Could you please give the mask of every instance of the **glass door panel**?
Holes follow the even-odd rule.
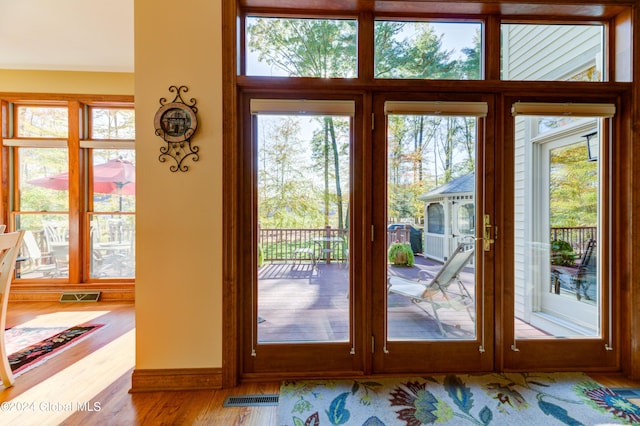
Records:
[[[594,109],[593,117],[586,114],[543,114],[544,110],[560,104],[529,104],[522,107],[531,108],[532,114],[517,114],[520,107],[517,103],[514,107],[513,220],[513,341],[505,341],[506,368],[575,368],[613,365],[616,355],[612,348],[610,293],[605,264],[609,243],[602,237],[608,233],[609,202],[608,163],[609,153],[606,135],[611,124],[596,112],[611,107],[607,104],[587,104],[575,107]]]
[[[483,295],[491,286],[485,287],[483,264],[485,260],[483,246],[477,237],[484,220],[485,210],[484,191],[479,193],[479,171],[485,167],[481,138],[486,122],[487,103],[481,102],[399,102],[385,101],[384,106],[386,114],[384,150],[386,157],[384,245],[373,245],[379,259],[384,255],[384,268],[377,269],[385,276],[384,289],[384,312],[378,318],[383,324],[383,348],[373,356],[375,372],[448,371],[469,371],[485,369],[493,362],[491,354],[485,352],[486,325],[482,313],[486,308]]]
[[[475,254],[476,182],[475,165],[477,118],[457,116],[389,115],[387,134],[387,217],[388,223],[386,236],[389,292],[387,304],[387,340],[474,340],[477,335],[475,319]]]
[[[602,286],[596,243],[601,240],[600,211],[601,178],[598,157],[589,157],[588,145],[597,151],[598,120],[594,118],[538,117],[518,116],[515,128],[523,130],[523,137],[516,141],[516,181],[522,183],[515,188],[514,201],[518,207],[514,217],[516,233],[515,259],[515,303],[516,339],[532,338],[600,337],[601,333],[601,317]]]
[[[358,155],[357,137],[362,127],[362,121],[355,116],[356,100],[326,100],[258,99],[252,98],[247,101],[251,114],[251,140],[247,142],[246,160],[251,164],[251,186],[246,188],[252,199],[252,217],[246,228],[247,241],[253,241],[254,259],[244,260],[243,264],[249,266],[252,285],[245,288],[246,317],[243,370],[248,374],[300,371],[363,371],[362,341],[356,339],[357,295],[354,291],[358,279],[352,272],[352,260],[355,252],[361,249],[361,232],[355,225],[351,211],[361,209],[354,185],[354,157]]]
[[[259,114],[256,118],[257,128],[258,162],[257,193],[259,258],[258,263],[258,315],[257,342],[346,342],[350,339],[349,276],[349,228],[348,224],[350,183],[350,116],[266,115]]]

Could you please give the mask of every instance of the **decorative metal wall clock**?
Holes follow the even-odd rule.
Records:
[[[187,104],[182,98],[182,94],[188,91],[187,86],[169,86],[169,91],[176,93],[175,98],[169,103],[165,97],[160,99],[161,108],[157,112],[154,119],[155,133],[165,141],[167,145],[160,148],[159,162],[166,162],[168,157],[173,159],[176,163],[170,166],[171,172],[181,171],[186,172],[189,168],[183,161],[191,156],[193,161],[199,161],[198,147],[191,144],[191,139],[197,128],[196,105],[196,100],[192,97]]]

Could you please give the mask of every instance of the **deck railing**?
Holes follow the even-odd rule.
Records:
[[[294,261],[296,250],[305,248],[316,249],[319,240],[323,238],[336,239],[342,239],[345,243],[323,242],[324,248],[332,250],[331,259],[343,262],[347,260],[348,240],[348,230],[328,227],[308,229],[298,228],[293,229],[259,228],[259,241],[262,248],[265,261]],[[551,229],[550,240],[562,240],[568,242],[573,248],[576,255],[581,256],[586,248],[589,240],[596,237],[597,227],[560,227]],[[392,241],[410,242],[409,229],[398,229],[387,232],[387,241],[389,245]]]
[[[348,230],[328,227],[325,228],[305,229],[298,228],[294,229],[259,228],[259,241],[262,248],[265,261],[293,261],[296,257],[296,250],[301,249],[313,249],[321,261],[327,250],[331,250],[331,260],[343,262],[347,260],[348,238]],[[338,241],[340,238],[343,242]],[[327,241],[323,241],[326,237]]]
[[[387,249],[393,242],[397,242],[409,244],[411,243],[410,238],[410,228],[408,224],[405,228],[398,228],[390,230],[387,230]]]
[[[578,257],[581,257],[585,250],[590,239],[597,239],[597,227],[559,227],[557,228],[551,228],[550,241],[561,240],[569,243]]]

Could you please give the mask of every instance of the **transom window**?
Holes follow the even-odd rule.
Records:
[[[502,24],[502,55],[501,72],[503,80],[584,81],[582,82],[604,81],[604,27],[600,25],[543,25],[521,24]]]
[[[374,29],[375,51],[375,77],[382,78],[450,79],[469,80],[481,79],[482,55],[481,23],[455,23],[417,22],[377,20]]]
[[[304,19],[248,17],[246,21],[247,57],[247,75],[264,76],[311,77],[334,78],[352,78],[357,76],[357,24],[356,20],[340,19]]]

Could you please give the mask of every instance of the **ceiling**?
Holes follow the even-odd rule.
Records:
[[[47,70],[118,72],[134,72],[133,0],[0,0],[0,69]]]

